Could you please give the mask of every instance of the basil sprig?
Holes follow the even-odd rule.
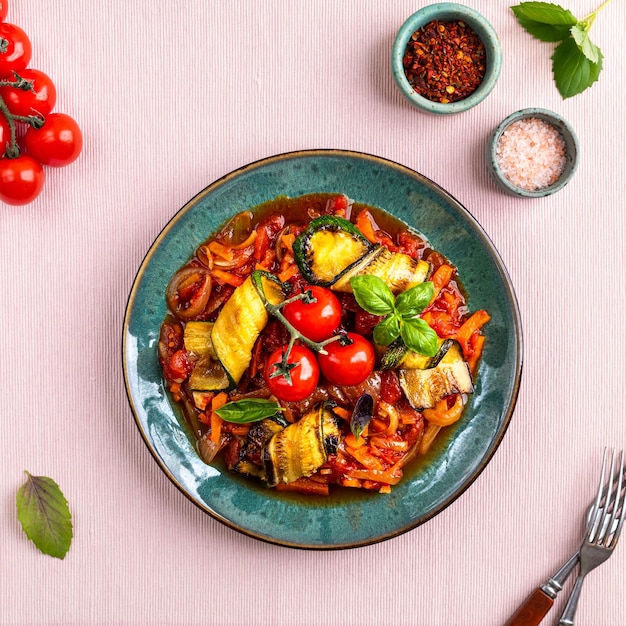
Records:
[[[430,302],[434,294],[434,288],[432,282],[419,283],[395,297],[382,278],[370,275],[354,276],[350,282],[357,303],[369,313],[384,317],[374,328],[373,338],[377,344],[387,346],[400,336],[409,349],[427,356],[434,356],[438,349],[437,334],[419,315]]]
[[[277,402],[263,399],[250,398],[227,403],[215,411],[219,417],[228,422],[239,423],[241,424],[254,422],[277,415],[282,409]]]
[[[521,26],[534,37],[542,41],[558,43],[552,56],[552,68],[555,84],[563,99],[579,94],[598,80],[603,64],[603,56],[600,48],[593,43],[589,37],[589,31],[594,22],[599,11],[612,0],[606,0],[594,12],[579,20],[572,12],[556,4],[545,2],[523,2],[511,8]]]

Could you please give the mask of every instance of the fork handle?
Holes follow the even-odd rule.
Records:
[[[577,607],[585,574],[584,572],[578,576],[559,622],[559,626],[573,626],[574,622],[574,618],[577,608]]]
[[[563,588],[563,584],[569,576],[580,559],[577,551],[546,583],[532,593],[511,618],[506,622],[505,626],[538,626],[553,605],[554,600],[559,592]]]
[[[515,614],[506,622],[505,626],[537,626],[544,618],[554,603],[554,599],[545,592],[541,588],[537,588],[526,600],[519,608]]]

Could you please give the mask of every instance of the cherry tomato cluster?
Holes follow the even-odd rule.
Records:
[[[54,83],[44,72],[28,67],[32,54],[32,45],[26,33],[18,26],[5,22],[8,8],[8,0],[0,0],[0,145],[2,149],[0,160],[0,200],[8,204],[19,205],[33,201],[42,190],[45,179],[44,166],[63,167],[75,161],[82,149],[82,133],[75,119],[63,113],[52,112],[56,103],[56,89]]]
[[[371,343],[361,335],[353,332],[340,334],[339,338],[324,344],[323,351],[316,354],[308,347],[296,342],[288,353],[286,361],[288,376],[280,372],[288,346],[284,346],[274,351],[269,357],[264,374],[269,389],[279,399],[285,401],[297,401],[305,399],[316,389],[321,375],[331,384],[346,386],[358,385],[366,379],[374,369],[375,353]],[[340,325],[342,308],[338,299],[330,290],[317,286],[309,286],[305,289],[311,293],[311,300],[296,300],[285,305],[283,315],[294,328],[305,337],[314,342],[324,342],[335,335]]]

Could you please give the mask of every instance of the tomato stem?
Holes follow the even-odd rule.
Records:
[[[320,342],[313,341],[305,336],[290,323],[283,314],[281,310],[283,307],[295,301],[302,300],[308,303],[316,302],[310,290],[306,290],[275,305],[268,301],[262,288],[254,281],[253,281],[268,313],[277,318],[284,326],[290,335],[290,340],[280,363],[276,363],[276,369],[271,377],[283,375],[288,382],[290,379],[290,369],[293,364],[289,364],[288,360],[296,340],[299,340],[315,352],[324,355],[328,354],[324,347],[328,344],[335,341],[341,340],[341,334],[336,335]]]
[[[21,152],[17,140],[17,130],[15,122],[19,121],[27,124],[36,129],[41,128],[45,122],[45,118],[40,114],[25,116],[12,114],[1,95],[0,96],[0,112],[5,118],[8,124],[10,132],[10,141],[6,144],[4,152],[5,156],[9,158],[15,158],[19,157]],[[5,80],[0,80],[0,87],[6,86],[27,91],[34,91],[33,81],[22,78],[17,72],[13,72],[15,80],[11,81]],[[0,40],[0,54],[2,51],[2,45],[4,40]]]

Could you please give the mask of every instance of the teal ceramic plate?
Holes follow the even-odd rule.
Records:
[[[191,501],[214,518],[247,535],[280,545],[314,549],[334,549],[362,546],[394,537],[421,525],[453,502],[476,478],[485,467],[501,441],[512,416],[520,382],[522,359],[522,335],[516,298],[505,267],[489,238],[469,212],[439,186],[404,166],[371,155],[337,150],[315,150],[282,154],[247,165],[208,186],[180,210],[165,227],[143,260],[130,294],[123,328],[123,364],[127,391],[135,421],[148,448],[166,475]],[[294,196],[317,192],[340,192],[359,202],[383,208],[424,234],[434,246],[456,264],[470,296],[470,309],[486,308],[493,317],[486,328],[486,346],[477,377],[476,390],[461,421],[449,430],[428,458],[408,470],[402,482],[387,495],[340,488],[328,498],[306,498],[272,491],[201,461],[195,450],[193,434],[169,399],[162,382],[156,349],[160,325],[166,313],[164,292],[170,277],[193,253],[195,248],[234,214],[281,195]]]

